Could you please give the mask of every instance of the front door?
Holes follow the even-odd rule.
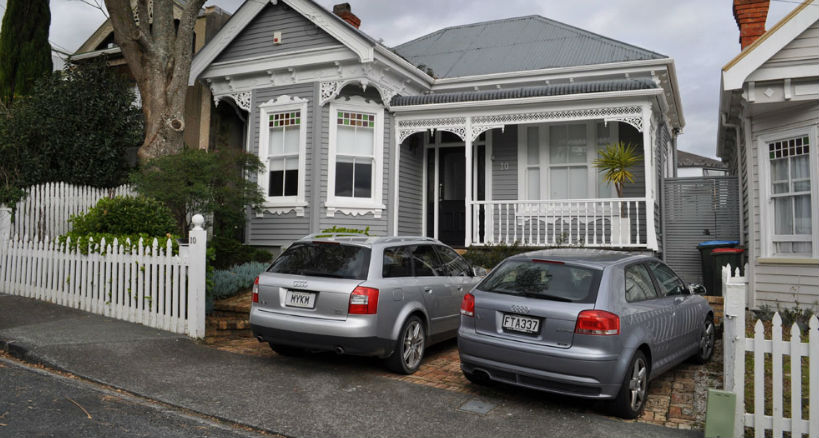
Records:
[[[465,147],[448,147],[439,149],[439,184],[437,196],[439,204],[439,230],[438,239],[451,246],[464,247],[465,226]]]

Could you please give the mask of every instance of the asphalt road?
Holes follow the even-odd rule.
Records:
[[[240,429],[180,410],[126,394],[80,379],[65,377],[54,372],[31,366],[0,356],[0,432],[0,436],[50,437],[91,436],[120,437],[249,437],[263,436],[246,429]]]

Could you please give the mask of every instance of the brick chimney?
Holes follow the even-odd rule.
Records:
[[[763,34],[765,33],[765,25],[769,8],[770,0],[734,0],[733,5],[733,13],[740,32],[740,42],[742,50],[751,44]]]
[[[333,9],[333,13],[341,18],[356,28],[360,27],[361,20],[357,16],[351,12],[351,8],[349,3],[342,3],[334,5]],[[764,25],[764,19],[763,22]]]

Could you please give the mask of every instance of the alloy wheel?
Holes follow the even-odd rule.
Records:
[[[424,342],[424,334],[420,321],[414,318],[407,326],[404,333],[403,346],[403,350],[402,354],[404,363],[408,369],[413,369],[417,368],[423,356]]]
[[[706,359],[710,357],[713,351],[715,340],[715,327],[712,321],[706,321],[706,327],[701,337],[700,344],[700,358]]]
[[[647,384],[647,366],[645,360],[641,357],[637,357],[632,368],[632,375],[629,381],[630,399],[630,404],[631,410],[637,412],[641,408],[646,396]]]

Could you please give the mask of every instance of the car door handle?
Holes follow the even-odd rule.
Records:
[[[432,293],[432,288],[430,287],[424,287],[424,292],[428,293]]]
[[[683,297],[676,297],[674,301],[676,303],[674,304],[679,304],[683,302],[685,298]]]
[[[463,293],[463,286],[459,286],[457,289],[459,293]]]

